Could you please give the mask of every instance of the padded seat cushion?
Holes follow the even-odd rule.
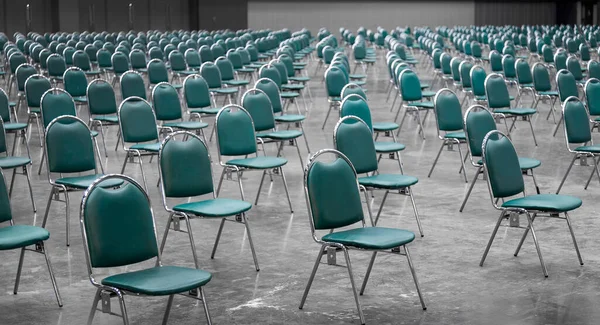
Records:
[[[93,120],[98,121],[107,122],[117,124],[118,122],[118,116],[112,115],[113,116],[108,115],[110,116],[95,116],[94,115]]]
[[[531,108],[511,108],[507,109],[496,109],[492,112],[497,113],[498,113],[514,115],[523,116],[532,115],[536,113],[537,112],[535,109]]]
[[[79,96],[77,97],[73,97],[74,102],[79,103],[87,103],[87,97],[85,96]]]
[[[359,184],[368,187],[390,189],[399,189],[414,185],[414,184],[418,183],[418,179],[416,177],[399,174],[378,174],[373,176],[363,177],[359,177],[358,180]]]
[[[225,217],[240,214],[251,209],[252,204],[244,201],[224,198],[217,198],[202,201],[185,203],[174,206],[173,210],[205,217]]]
[[[311,80],[310,77],[303,77],[299,76],[297,77],[288,77],[288,80],[292,81],[301,82],[307,82]]]
[[[375,131],[388,131],[395,130],[399,128],[399,126],[397,123],[389,122],[380,122],[378,123],[373,123],[373,125],[372,126]]]
[[[536,168],[540,166],[541,165],[541,161],[536,159],[523,157],[518,157],[520,168],[523,171]],[[477,161],[478,166],[479,165],[483,165],[483,161],[481,159]]]
[[[232,165],[240,167],[255,169],[267,169],[280,167],[284,165],[288,162],[285,158],[278,157],[258,156],[258,157],[239,159],[233,159],[226,162],[227,165]]]
[[[235,86],[244,86],[249,84],[250,82],[247,80],[227,80],[229,81],[224,81],[222,82],[228,85]]]
[[[1,157],[0,158],[0,168],[5,169],[11,169],[17,167],[24,166],[31,163],[31,159],[24,157],[7,156],[3,156]]]
[[[234,87],[229,87],[231,88],[213,88],[209,90],[212,92],[214,92],[218,94],[234,94],[238,92],[238,89]]]
[[[28,124],[24,123],[6,123],[5,125],[4,123],[5,130],[8,131],[22,130],[26,128],[27,128]]]
[[[156,296],[169,295],[188,291],[195,288],[198,288],[208,283],[212,277],[211,273],[202,270],[173,266],[163,266],[119,274],[107,277],[102,280],[103,285],[114,287],[131,292],[140,294]]]
[[[600,153],[600,145],[593,145],[589,146],[581,146],[574,149],[574,151],[584,152],[599,153]]]
[[[466,137],[465,132],[461,131],[459,132],[454,132],[446,133],[444,136],[445,138],[450,139],[466,140]]]
[[[86,189],[96,180],[105,175],[101,174],[93,174],[89,175],[59,178],[55,180],[55,183],[78,189]],[[117,179],[109,179],[102,182],[101,185],[102,188],[108,188],[115,187],[119,186],[123,184],[123,180]]]
[[[375,149],[377,153],[391,153],[401,151],[405,149],[405,145],[401,143],[388,141],[375,141]]]
[[[305,120],[306,117],[304,115],[294,114],[284,114],[282,115],[276,115],[275,117],[275,121],[280,122],[288,123],[299,122]]]
[[[136,144],[130,147],[130,149],[140,150],[144,151],[153,152],[158,152],[160,148],[160,142],[155,142],[157,143],[146,143]]]
[[[235,70],[242,73],[252,73],[257,69],[249,68],[239,68]]]
[[[416,107],[420,108],[431,109],[435,108],[433,102],[409,102],[411,103],[407,103],[406,106]]]
[[[258,133],[255,135],[259,138],[265,138],[279,140],[288,140],[295,139],[301,136],[302,136],[302,132],[297,130],[279,130],[281,131],[264,132]]]
[[[177,128],[185,130],[195,130],[202,129],[208,127],[208,124],[204,122],[192,121],[183,121],[179,122],[176,122],[164,123],[163,126]]]
[[[559,95],[558,91],[542,91],[538,92],[539,95],[552,96],[550,97],[555,96],[559,96]]]
[[[193,108],[195,109],[190,109],[190,113],[195,113],[212,115],[216,115],[219,111],[222,108]]]
[[[423,91],[422,93],[422,97],[426,98],[433,97],[436,95],[436,92],[432,91]]]
[[[281,87],[282,89],[286,90],[295,90],[297,91],[302,90],[305,88],[304,85],[300,84],[284,84]]]
[[[0,250],[7,250],[25,247],[49,239],[50,233],[45,229],[40,227],[25,225],[15,225],[0,228]]]
[[[326,235],[321,239],[326,242],[332,242],[354,247],[366,249],[389,249],[407,244],[413,241],[415,237],[414,233],[406,230],[392,228],[376,227],[366,227],[362,228],[357,228],[343,231],[335,232]]]
[[[503,207],[521,208],[529,210],[536,210],[546,212],[567,212],[576,209],[582,205],[582,200],[574,196],[551,194],[539,194],[537,195],[532,195],[506,201],[502,206]]]
[[[288,99],[295,98],[299,96],[300,96],[300,94],[295,92],[282,92],[281,94],[280,92],[280,97],[284,99]]]

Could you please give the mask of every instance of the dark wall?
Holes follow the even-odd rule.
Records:
[[[475,25],[497,25],[548,24],[555,24],[557,7],[555,1],[477,1],[475,4]]]
[[[248,0],[199,0],[198,21],[198,27],[191,27],[194,29],[203,29],[210,30],[225,29],[229,28],[234,30],[247,28],[248,24]]]
[[[26,19],[25,8],[28,2],[30,4],[32,21],[31,28],[36,31],[47,31],[52,30],[52,1],[44,0],[30,0],[26,1],[4,0],[0,0],[0,27],[7,35],[12,36],[16,31],[25,32],[26,30]]]

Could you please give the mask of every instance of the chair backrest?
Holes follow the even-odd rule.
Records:
[[[282,78],[280,73],[278,69],[274,66],[270,64],[264,64],[259,70],[259,78],[267,78],[271,80],[276,84],[279,89],[281,89],[282,82]]]
[[[261,78],[255,82],[254,88],[259,89],[265,93],[269,97],[273,110],[275,114],[283,112],[283,106],[281,100],[279,87],[277,85],[274,81],[268,78]]]
[[[196,135],[190,132],[180,131],[168,135],[163,141],[159,153],[159,167],[163,200],[169,197],[190,197],[203,195],[213,193],[214,189],[210,154],[206,144]],[[166,207],[166,199],[164,203]]]
[[[45,130],[45,144],[48,173],[78,173],[93,170],[97,173],[95,158],[95,152],[91,132],[85,122],[73,115],[61,115],[52,120],[47,126]]]
[[[354,83],[349,83],[342,89],[341,96],[342,100],[349,96],[349,95],[356,94],[360,96],[366,100],[368,99],[365,91],[358,85]]]
[[[568,97],[573,96],[578,97],[578,87],[575,79],[572,73],[565,69],[557,71],[556,78],[556,82],[558,90],[561,103],[565,101]]]
[[[199,69],[202,63],[200,56],[197,50],[193,48],[187,49],[184,54],[185,60],[188,66],[193,69]]]
[[[9,194],[6,184],[6,179],[1,169],[0,172],[0,223],[1,223],[13,220]],[[4,122],[0,120],[0,127],[2,128],[2,132],[4,132]]]
[[[156,119],[160,121],[165,121],[178,120],[182,118],[182,114],[181,105],[178,92],[170,83],[162,82],[153,87],[151,99],[152,97],[153,108],[155,112]]]
[[[492,72],[501,72],[503,71],[502,60],[502,56],[498,51],[494,50],[492,50],[489,54],[489,60]]]
[[[27,104],[29,108],[39,108],[42,95],[48,90],[52,88],[50,81],[46,77],[36,74],[29,77],[25,82],[25,93]]]
[[[65,72],[63,76],[64,89],[73,97],[85,97],[88,84],[86,75],[80,68],[76,67],[69,67]]]
[[[214,63],[210,62],[205,62],[201,65],[200,72],[201,76],[205,79],[210,89],[217,88],[222,88],[222,80],[220,70]]]
[[[128,56],[124,53],[120,52],[116,52],[111,56],[111,60],[113,68],[113,72],[117,75],[123,74],[129,70],[129,60]]]
[[[334,129],[334,143],[335,149],[343,153],[351,162],[358,174],[373,172],[378,169],[377,155],[372,135],[372,130],[370,126],[358,116],[350,115],[345,115],[339,120]]]
[[[139,97],[146,100],[146,88],[142,76],[138,73],[134,71],[127,71],[121,75],[120,80],[121,89],[122,97],[124,100],[130,97]]]
[[[409,102],[414,101],[418,101],[422,99],[422,92],[420,80],[415,72],[409,69],[405,69],[407,70],[402,71],[398,77],[401,95],[403,100]]]
[[[100,79],[95,79],[88,85],[86,93],[87,95],[89,111],[91,115],[109,115],[116,114],[117,112],[116,96],[113,87],[107,81]]]
[[[130,52],[129,57],[132,69],[141,69],[146,68],[147,63],[146,60],[146,54],[142,51],[138,49],[135,49]]]
[[[215,64],[218,68],[220,72],[222,81],[227,81],[234,80],[235,78],[235,71],[233,66],[230,60],[223,56],[216,59]]]
[[[91,64],[89,56],[83,51],[81,50],[77,50],[73,55],[73,65],[77,67],[78,67],[84,71],[90,71],[91,69]]]
[[[596,78],[591,78],[585,83],[584,92],[588,111],[591,116],[600,116],[600,80]]]
[[[42,124],[45,129],[51,121],[60,116],[67,115],[76,116],[76,109],[75,104],[70,94],[66,91],[60,88],[55,88],[47,90],[42,96],[40,105],[42,119]]]
[[[532,74],[534,87],[536,91],[549,91],[552,89],[550,76],[548,69],[544,63],[538,62],[533,65],[532,70]]]
[[[568,57],[566,62],[568,71],[572,73],[576,81],[580,81],[583,80],[584,76],[583,75],[581,66],[578,59],[573,55]]]
[[[479,65],[474,65],[470,72],[471,83],[474,96],[485,96],[485,81],[487,74],[483,67]]]
[[[576,96],[569,96],[564,102],[562,106],[563,111],[565,136],[566,138],[567,144],[585,144],[593,139],[589,125],[589,116],[583,103]]]
[[[320,230],[340,228],[354,224],[360,221],[364,222],[364,218],[356,172],[350,160],[338,150],[326,149],[318,152],[310,158],[304,174],[304,185],[309,213],[309,219],[312,230]],[[333,162],[317,161],[318,157],[331,152],[337,157]]]
[[[80,219],[88,268],[91,278],[93,268],[118,267],[142,262],[156,257],[160,262],[160,255],[156,235],[154,219],[150,200],[143,188],[132,178],[122,175],[106,175],[94,182],[85,193],[82,200],[80,212]],[[117,188],[102,188],[103,182],[115,179],[121,180],[125,183]]]
[[[213,61],[214,59],[212,52],[209,46],[208,45],[204,45],[200,47],[199,52],[201,60],[203,63]]]
[[[463,88],[471,88],[471,83],[470,72],[473,66],[474,66],[472,62],[468,61],[465,60],[460,63],[459,67],[459,71],[461,84]]]
[[[482,156],[482,151],[481,151],[483,139],[487,133],[496,129],[496,124],[492,113],[483,106],[479,105],[470,106],[465,113],[463,126],[471,156],[471,159]]]
[[[456,94],[452,90],[445,88],[437,92],[434,98],[434,109],[438,130],[447,132],[454,131],[458,131],[463,129],[463,124],[461,104]]]
[[[212,106],[211,97],[208,85],[205,80],[201,76],[197,74],[193,74],[185,78],[183,84],[183,95],[186,105],[188,109],[211,107]]]
[[[174,72],[179,72],[187,70],[187,65],[183,53],[178,50],[173,50],[175,51],[170,52],[168,57],[170,65],[171,65],[171,70]]]
[[[5,123],[9,123],[11,120],[11,109],[8,96],[4,90],[4,89],[0,88],[0,117]],[[15,111],[12,112],[16,115]]]
[[[37,74],[37,69],[31,65],[26,63],[25,63],[17,67],[15,75],[17,88],[19,92],[24,92],[25,82],[30,76]]]
[[[144,99],[139,97],[138,97],[129,97],[124,100],[119,107],[118,112],[122,138],[124,143],[131,143],[148,142],[153,141],[158,142],[159,139],[155,115],[151,105]]]
[[[502,65],[504,76],[507,78],[516,78],[515,63],[515,61],[514,56],[510,55],[511,54],[507,54],[502,57]]]
[[[598,61],[594,60],[590,60],[589,62],[588,60],[587,70],[588,78],[593,78],[600,79],[600,65]]]
[[[563,51],[557,51],[554,55],[554,64],[557,70],[567,69],[567,54]]]
[[[275,122],[271,102],[268,95],[260,89],[253,88],[245,92],[243,96],[242,95],[241,105],[251,116],[254,125],[255,131],[259,132],[262,131],[271,130],[275,128]]]
[[[451,61],[450,63],[451,67],[452,77],[455,82],[460,82],[460,65],[462,62],[462,60],[458,57],[454,57]]]
[[[288,84],[288,72],[285,64],[279,60],[272,60],[270,63],[271,66],[275,67],[278,71],[281,77],[282,84]]]
[[[502,132],[495,130],[488,133],[485,137],[482,144],[483,161],[488,181],[488,185],[493,202],[495,198],[503,198],[513,196],[523,192],[524,188],[523,176],[516,151],[511,141]]]
[[[8,61],[10,70],[12,74],[16,74],[16,69],[22,64],[23,64],[27,63],[27,59],[23,54],[19,52],[15,52],[9,56],[9,60]]]
[[[498,108],[510,108],[510,96],[504,78],[500,74],[492,73],[486,77],[485,81],[485,85],[486,95],[488,103],[488,107],[492,110]]]
[[[147,67],[148,79],[151,85],[154,85],[163,82],[169,82],[169,74],[165,64],[162,60],[154,59],[147,63]]]
[[[341,97],[341,92],[343,88],[349,81],[345,73],[338,67],[332,66],[334,67],[329,67],[325,73],[325,82],[327,94],[328,97]]]
[[[66,69],[66,64],[65,59],[61,56],[57,54],[51,54],[47,59],[47,67],[48,75],[51,77],[62,77]]]
[[[227,105],[220,110],[216,117],[216,133],[219,156],[240,156],[253,154],[257,152],[256,138],[252,118],[249,112],[239,105]]]
[[[529,64],[526,60],[522,59],[518,59],[515,64],[515,69],[517,80],[517,82],[521,85],[529,84],[533,83],[533,78],[531,70]]]
[[[373,128],[372,125],[372,119],[370,109],[367,102],[364,98],[357,94],[351,94],[343,99],[340,108],[340,117],[353,116],[357,117],[363,121],[368,127],[371,132]]]

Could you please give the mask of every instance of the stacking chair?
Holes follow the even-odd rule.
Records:
[[[588,78],[593,78],[600,79],[600,64],[599,62],[594,60],[589,60],[587,66],[587,70]]]
[[[69,93],[77,105],[85,105],[87,101],[86,93],[88,85],[88,83],[85,72],[77,67],[69,67],[65,72],[63,76],[64,89]]]
[[[30,194],[32,206],[34,214],[37,210],[33,196],[33,192],[30,179],[30,168],[32,164],[28,143],[26,144],[27,152],[27,157],[14,156],[17,136],[15,133],[15,140],[13,144],[12,154],[8,154],[8,149],[6,133],[8,130],[7,126],[9,127],[16,123],[7,123],[6,125],[0,115],[0,155],[0,168],[3,170],[7,170],[12,169],[12,175],[8,194],[11,198],[16,175],[18,170],[20,170],[20,174],[26,177]],[[12,131],[19,130],[25,132],[26,128],[20,127]],[[7,115],[4,111],[1,115]],[[4,182],[3,178],[2,182]]]
[[[200,120],[206,116],[215,117],[220,108],[214,106],[214,99],[211,94],[207,83],[199,74],[194,74],[185,78],[183,84],[183,97],[186,109],[190,120],[196,119]],[[215,131],[214,123],[213,126],[210,137],[210,141]]]
[[[571,72],[565,69],[557,71],[556,78],[556,83],[560,101],[561,105],[565,102],[568,97],[574,96],[578,99],[580,97],[579,92],[579,87],[575,78]],[[553,132],[553,136],[555,136],[565,116],[561,116]]]
[[[546,119],[547,121],[552,113],[555,124],[556,120],[554,110],[555,104],[559,97],[558,91],[552,90],[550,75],[548,68],[544,63],[538,62],[533,65],[532,70],[532,74],[534,90],[534,99],[535,99],[533,107],[537,109],[540,100],[548,100],[552,103]]]
[[[380,216],[388,194],[402,194],[410,197],[416,219],[421,237],[423,237],[423,232],[414,198],[412,192],[411,186],[416,184],[419,180],[415,177],[403,175],[402,167],[399,174],[381,174],[378,170],[378,161],[376,145],[372,140],[372,132],[368,124],[357,116],[347,115],[340,119],[334,130],[334,142],[335,148],[347,156],[353,164],[357,174],[366,174],[366,177],[359,177],[358,181],[360,185],[365,187],[367,191],[380,190],[386,190],[373,225],[377,225]]]
[[[141,296],[169,296],[162,324],[167,323],[173,300],[175,294],[184,294],[192,290],[198,290],[198,296],[188,296],[202,301],[208,324],[212,324],[203,288],[212,278],[211,273],[199,269],[174,266],[163,266],[156,235],[154,217],[149,197],[142,187],[131,178],[123,175],[107,175],[93,182],[85,193],[81,203],[80,220],[87,268],[90,282],[97,288],[87,324],[91,324],[97,310],[122,317],[124,324],[129,324],[124,295]],[[95,271],[118,268],[121,273],[113,274],[97,280]],[[111,312],[110,298],[118,298],[121,314]],[[134,264],[152,260],[154,267],[132,270]],[[123,185],[119,188],[113,189],[116,182]],[[99,300],[102,300],[102,308],[98,309]]]
[[[29,77],[25,82],[25,96],[27,104],[28,118],[27,124],[31,125],[32,120],[35,120],[37,127],[39,140],[41,147],[43,145],[42,140],[43,132],[39,124],[41,96],[48,90],[52,88],[51,82],[43,76],[38,74],[36,74]]]
[[[467,60],[461,62],[458,68],[459,70],[460,81],[461,85],[460,87],[461,91],[464,95],[463,99],[461,103],[461,109],[465,102],[469,103],[468,102],[468,98],[473,96],[473,93],[471,80],[470,73],[473,67],[473,63]]]
[[[19,123],[17,113],[14,106],[9,101],[8,96],[4,90],[0,87],[0,117],[2,118],[5,130],[8,133],[14,133],[15,135],[13,142],[12,152],[11,155],[15,152],[17,143],[17,139],[19,135],[23,136],[26,145],[29,151],[29,146],[27,138],[28,124],[26,123]],[[11,112],[14,117],[14,121],[11,116]]]
[[[217,198],[215,194],[212,173],[210,154],[205,142],[196,135],[185,131],[179,131],[169,135],[163,140],[159,153],[159,168],[161,183],[161,194],[164,207],[169,216],[160,248],[161,255],[162,253],[170,230],[178,231],[180,221],[185,220],[195,265],[199,268],[194,240],[189,220],[193,218],[214,219],[221,220],[211,256],[213,259],[221,236],[225,221],[231,221],[245,225],[256,271],[260,271],[246,214],[251,209],[252,204],[244,201],[226,198]],[[211,197],[203,199],[193,199],[184,203],[177,204],[170,207],[167,200],[178,198],[198,197],[207,195]]]
[[[45,229],[39,227],[27,225],[15,225],[12,214],[9,190],[7,190],[5,178],[1,169],[0,172],[0,202],[2,202],[0,210],[0,223],[9,223],[9,225],[0,228],[0,251],[20,249],[20,255],[14,289],[12,293],[17,294],[20,282],[20,278],[26,250],[44,255],[50,278],[56,298],[58,306],[62,307],[63,305],[46,246],[45,241],[49,239],[50,233]],[[35,277],[36,283],[39,278],[37,274]]]
[[[590,123],[590,118],[583,103],[576,96],[570,96],[564,102],[562,106],[563,111],[564,127],[567,150],[574,156],[556,192],[558,195],[573,165],[578,158],[581,161],[591,157],[593,164],[593,170],[584,187],[586,190],[595,173],[600,178],[600,173],[598,170],[598,166],[600,154],[600,146],[593,144],[593,139],[589,125]]]
[[[144,99],[136,96],[126,98],[121,103],[118,110],[118,117],[120,128],[121,141],[126,154],[121,171],[122,175],[129,161],[139,164],[144,187],[147,188],[142,159],[143,155],[152,157],[158,155],[160,144],[158,130],[155,115],[151,105]],[[133,161],[137,156],[138,162]]]
[[[466,138],[463,128],[461,104],[456,94],[447,87],[438,91],[434,100],[434,114],[436,118],[437,134],[442,143],[428,175],[430,177],[445,146],[451,148],[453,144],[457,145],[461,163],[461,167],[460,171],[463,175],[466,183],[467,182],[466,171],[464,163],[467,157],[462,154],[461,144],[465,144]]]
[[[516,152],[510,139],[498,131],[492,131],[485,136],[482,146],[483,162],[488,181],[488,187],[492,204],[495,208],[501,212],[480,262],[480,267],[483,265],[499,227],[503,220],[508,218],[514,213],[527,216],[528,225],[513,255],[517,255],[529,232],[534,241],[544,276],[549,276],[543,259],[533,225],[537,217],[548,217],[562,219],[566,221],[571,234],[580,264],[584,265],[582,260],[571,224],[568,213],[580,207],[582,202],[579,198],[570,196],[551,194],[525,195],[522,173]],[[497,199],[504,199],[502,205],[496,205]],[[509,199],[522,193],[523,197]],[[564,217],[559,216],[564,213]]]
[[[583,86],[585,82],[585,77],[586,77],[582,70],[582,68],[578,59],[574,56],[569,56],[566,61],[567,69],[572,74],[575,79],[577,83],[578,87],[583,88]]]
[[[64,115],[53,119],[46,128],[45,137],[45,153],[48,178],[51,187],[42,225],[45,229],[48,218],[52,201],[64,202],[66,206],[64,210],[66,215],[66,245],[70,246],[70,214],[69,191],[81,191],[87,189],[92,183],[104,174],[98,172],[96,161],[96,153],[93,137],[85,122],[72,115]],[[115,187],[121,185],[123,181],[114,181],[105,183],[106,187]],[[64,196],[64,201],[59,199],[61,192]],[[54,174],[59,174],[59,178],[53,178]],[[81,175],[92,170],[91,174]]]
[[[152,59],[154,60],[149,61],[147,65],[147,72],[148,76],[149,86],[151,88],[163,82],[169,83],[169,73],[167,68],[165,64],[162,60],[156,59]],[[177,84],[172,81],[171,84],[177,89],[183,88],[181,84]]]
[[[131,65],[131,68],[135,71],[142,73],[146,73],[147,72],[147,68],[146,55],[143,51],[138,49],[135,49],[130,52],[129,56],[129,60]]]
[[[508,130],[508,135],[511,132],[518,118],[523,118],[529,123],[535,145],[537,146],[537,142],[531,121],[532,117],[538,111],[534,108],[523,108],[521,107],[511,108],[510,97],[506,83],[501,75],[494,73],[486,77],[485,84],[486,94],[488,106],[493,113],[504,118],[512,118],[512,123]]]
[[[17,96],[16,109],[15,113],[18,113],[23,101],[25,100],[25,83],[28,78],[33,75],[37,74],[37,71],[35,67],[29,64],[24,63],[17,67],[14,77],[16,85],[17,92]]]
[[[196,121],[183,121],[183,115],[179,95],[176,89],[170,84],[165,82],[161,82],[154,87],[152,91],[152,104],[157,121],[161,121],[160,128],[172,131],[174,129],[190,131],[195,131],[196,134],[201,135],[205,142],[206,142],[203,130],[204,128],[208,127],[208,124],[200,120]]]
[[[470,77],[474,101],[476,104],[480,104],[487,105],[487,99],[485,91],[485,80],[487,76],[487,72],[482,66],[478,65],[474,65],[469,73]]]
[[[26,57],[20,52],[10,54],[7,61],[10,74],[8,84],[8,96],[10,97],[12,93],[13,85],[17,83],[16,78],[16,72],[17,68],[23,64],[27,64],[28,62]]]
[[[210,62],[204,62],[200,69],[200,74],[208,84],[211,94],[216,97],[219,96],[224,96],[223,105],[227,99],[231,105],[234,101],[233,100],[234,96],[237,96],[239,91],[237,87],[223,87],[223,85],[220,70],[214,63]]]
[[[220,73],[222,82],[227,86],[236,87],[246,87],[250,82],[249,80],[239,79],[237,78],[237,74],[231,62],[228,58],[224,57],[218,57],[214,64],[218,67]]]
[[[301,114],[300,109],[296,100],[300,95],[300,88],[288,87],[283,83],[282,73],[287,73],[284,71],[280,72],[281,64],[278,64],[272,61],[272,62],[266,65],[262,66],[259,70],[259,78],[264,79],[264,78],[272,80],[279,90],[279,94],[281,99],[284,103],[285,107],[287,107],[293,103],[295,105],[298,114]],[[291,86],[297,86],[304,87],[298,84],[288,85]],[[279,68],[275,67],[279,65]],[[305,110],[307,107],[305,104]]]
[[[117,113],[116,95],[113,88],[107,81],[100,79],[96,79],[90,82],[86,90],[86,97],[88,101],[89,124],[90,130],[98,129],[102,139],[104,152],[106,157],[108,156],[107,151],[104,133],[104,126],[114,126],[119,124]],[[120,140],[120,136],[117,136],[117,142],[115,148],[116,152]]]
[[[118,82],[121,78],[121,76],[129,70],[130,66],[128,57],[123,53],[119,52],[115,52],[111,57],[113,77],[111,84],[114,88]]]
[[[279,157],[265,156],[259,156],[258,154],[254,123],[249,112],[239,105],[227,105],[220,110],[216,118],[216,133],[219,163],[223,168],[216,194],[219,195],[223,180],[226,174],[230,177],[231,173],[235,172],[236,174],[242,200],[246,200],[242,185],[242,173],[248,171],[263,171],[255,202],[256,206],[265,177],[270,169],[276,169],[279,176],[281,176],[289,205],[290,211],[293,212],[286,179],[282,167],[288,163],[287,159]],[[247,156],[244,158],[236,158],[223,161],[223,157],[234,157],[236,156]],[[250,158],[246,157],[253,154],[256,156]]]
[[[242,107],[251,115],[255,130],[257,139],[264,148],[264,143],[273,142],[277,144],[277,157],[281,156],[285,142],[288,142],[296,147],[301,166],[304,166],[297,139],[304,134],[298,130],[277,130],[272,104],[269,97],[266,93],[259,89],[254,88],[245,92],[241,100]]]
[[[97,70],[94,70],[91,63],[90,58],[84,51],[78,49],[73,55],[73,66],[79,67],[86,75],[92,77],[97,78],[101,75],[101,71]]]
[[[419,127],[419,133],[421,133],[423,139],[425,139],[425,131],[423,125],[423,121],[426,120],[429,110],[433,109],[433,103],[429,101],[422,101],[424,97],[419,78],[414,71],[407,69],[399,74],[398,78],[400,91],[402,99],[400,106],[394,120],[396,122],[403,107],[405,112],[398,128],[397,135],[399,134],[408,113],[415,114]],[[421,118],[420,112],[425,110],[425,115]],[[429,92],[425,95],[430,96]]]
[[[515,63],[516,83],[518,93],[515,106],[516,104],[517,108],[520,104],[524,94],[526,92],[532,95],[533,99],[532,106],[536,109],[535,102],[535,92],[533,80],[532,70],[531,70],[528,62],[524,59],[517,59]]]
[[[487,133],[496,130],[496,123],[492,113],[488,109],[481,105],[472,105],[466,112],[464,118],[464,131],[466,136],[467,144],[469,149],[471,165],[477,168],[474,177],[464,198],[459,211],[462,212],[466,204],[479,175],[483,173],[483,166],[481,146],[484,138]],[[523,157],[518,157],[519,165],[524,176],[531,176],[533,180],[537,194],[541,193],[533,170],[541,165],[540,161],[536,159]]]
[[[324,129],[332,109],[338,109],[341,104],[342,99],[341,96],[341,91],[349,82],[348,78],[340,68],[334,66],[328,68],[325,73],[325,77],[326,93],[329,106],[325,119],[321,128]]]
[[[120,78],[120,84],[122,99],[125,100],[130,97],[138,97],[146,100],[146,87],[144,83],[143,77],[137,72],[131,70],[122,74]]]
[[[330,149],[320,151],[310,158],[304,174],[304,190],[307,202],[309,219],[312,237],[321,246],[315,263],[302,298],[299,308],[303,309],[307,296],[323,256],[333,256],[337,250],[341,250],[344,255],[354,297],[357,307],[361,323],[365,325],[365,320],[359,300],[359,294],[356,287],[349,255],[349,249],[365,250],[373,252],[359,293],[363,295],[377,253],[384,252],[406,256],[421,304],[422,308],[426,309],[407,245],[416,239],[414,233],[406,230],[401,229],[367,226],[364,215],[360,197],[360,190],[365,188],[359,185],[359,179],[350,159],[338,151]],[[319,157],[326,154],[333,154],[338,158],[331,162],[318,161]],[[316,232],[322,230],[328,230],[328,234],[321,236]],[[373,226],[371,211],[367,204],[370,219]],[[334,259],[330,257],[328,262],[335,265]],[[355,228],[344,228],[353,224]],[[365,190],[365,200],[369,201]],[[343,227],[345,230],[336,230]]]
[[[600,80],[595,78],[590,78],[586,83],[584,89],[585,100],[587,109],[590,116],[591,130],[592,132],[596,128],[600,127]]]

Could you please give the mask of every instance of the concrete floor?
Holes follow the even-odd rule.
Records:
[[[367,322],[373,324],[597,324],[600,314],[600,262],[598,234],[600,223],[595,219],[598,207],[594,202],[600,186],[595,178],[587,191],[582,188],[592,167],[574,167],[561,193],[581,197],[585,204],[570,215],[585,264],[579,266],[566,223],[558,220],[537,219],[537,233],[550,275],[544,279],[531,237],[527,239],[518,258],[512,254],[522,233],[521,229],[501,228],[483,268],[478,263],[499,214],[491,205],[486,185],[479,181],[464,212],[457,212],[467,187],[459,172],[458,151],[444,151],[431,178],[427,174],[440,145],[436,135],[434,118],[430,116],[426,124],[426,141],[417,136],[415,120],[408,120],[398,139],[408,147],[402,154],[405,173],[419,177],[420,181],[414,188],[416,201],[421,214],[425,237],[416,239],[410,248],[428,310],[422,311],[405,258],[381,255],[377,260],[367,290],[361,299]],[[210,252],[218,227],[218,221],[196,220],[192,223],[200,265],[215,275],[206,292],[214,324],[359,324],[346,269],[321,265],[303,311],[297,308],[319,247],[311,238],[302,186],[302,169],[293,147],[284,151],[290,162],[285,167],[295,213],[290,214],[281,183],[277,180],[262,191],[260,203],[248,212],[261,269],[256,273],[242,226],[227,223],[216,259],[210,260]],[[79,192],[71,196],[71,246],[66,248],[64,207],[56,202],[51,208],[48,228],[52,236],[47,243],[64,303],[64,308],[57,308],[42,256],[26,254],[19,295],[12,294],[18,259],[18,251],[2,252],[0,268],[0,324],[85,324],[95,291],[88,278],[78,220]],[[543,103],[534,121],[539,147],[534,147],[528,126],[520,123],[512,138],[520,155],[540,159],[543,165],[536,170],[542,193],[554,193],[572,156],[566,151],[562,130],[555,139],[551,134],[554,124],[544,118],[549,106]],[[33,172],[32,179],[38,214],[32,215],[25,179],[17,179],[12,205],[16,224],[40,224],[50,188],[45,171],[39,176]],[[333,146],[332,133],[336,118],[331,118],[323,132],[320,127],[328,107],[319,77],[310,83],[314,96],[305,126],[312,151]],[[394,115],[386,102],[387,71],[381,59],[369,72],[367,87],[374,121],[390,121]],[[126,297],[131,324],[160,324],[167,299]],[[391,196],[379,225],[417,230],[410,203],[406,197]],[[163,256],[164,264],[194,267],[187,235],[171,233]],[[176,297],[170,320],[170,324],[205,324],[202,306],[193,300]],[[115,153],[116,131],[114,127],[108,133],[108,158],[102,158],[108,173],[119,172],[124,156],[122,149]],[[149,185],[160,240],[166,221],[158,189]],[[357,283],[361,283],[370,254],[351,252]],[[259,182],[260,173],[244,173],[244,183],[248,201],[253,199]],[[35,129],[31,137],[33,168],[37,172],[41,154]],[[118,317],[97,313],[94,324],[122,324]],[[158,176],[156,162],[145,164],[148,183],[155,184]],[[226,182],[221,196],[239,198],[235,182]],[[398,172],[398,165],[385,159],[379,169],[385,172]],[[431,82],[432,73],[419,67],[418,72],[423,82]],[[132,164],[125,172],[141,181],[139,169]],[[525,181],[530,194],[534,191],[531,179]],[[215,163],[213,173],[216,180],[221,170]],[[213,140],[211,151],[216,160],[216,146]],[[475,169],[467,166],[470,181]],[[382,197],[379,193],[374,202],[377,207]],[[272,146],[266,150],[273,155],[276,149]],[[24,145],[17,149],[25,154]],[[308,154],[302,142],[303,155]]]

